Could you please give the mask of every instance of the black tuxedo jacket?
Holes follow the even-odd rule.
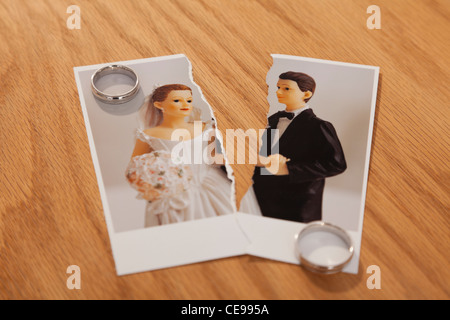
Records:
[[[346,163],[343,151],[335,130],[332,124],[317,117],[311,109],[307,109],[293,119],[278,142],[279,154],[291,159],[287,164],[289,174],[280,176],[272,175],[265,169],[256,167],[253,177],[255,193],[262,212],[264,216],[300,222],[308,222],[322,219],[322,199],[325,182],[325,178],[342,173],[346,168]],[[269,126],[263,137],[262,155],[272,155],[271,149],[272,141],[271,129],[276,129]]]

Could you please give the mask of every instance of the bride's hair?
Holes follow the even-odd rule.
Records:
[[[139,114],[141,125],[144,129],[147,128],[155,127],[161,124],[163,120],[163,112],[158,108],[154,106],[154,102],[162,102],[166,100],[170,92],[176,90],[189,90],[192,94],[192,89],[186,85],[180,84],[170,84],[156,87],[152,93],[145,100],[144,104],[141,108]],[[200,120],[200,115],[201,111],[197,108],[194,107],[190,115],[188,120],[189,122],[193,121]]]

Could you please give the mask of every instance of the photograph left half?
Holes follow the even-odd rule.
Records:
[[[222,137],[216,126],[212,109],[193,80],[191,63],[184,54],[79,67],[74,70],[93,161],[118,275],[127,274],[244,254],[248,243],[237,222],[233,173],[222,151]]]

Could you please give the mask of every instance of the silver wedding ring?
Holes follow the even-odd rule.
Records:
[[[139,90],[139,80],[137,74],[130,68],[123,65],[110,65],[99,69],[92,75],[91,80],[91,86],[94,96],[103,102],[111,104],[120,104],[128,102],[133,99]],[[112,94],[108,94],[98,89],[96,85],[99,79],[103,77],[112,74],[120,74],[125,75],[132,79],[134,85],[131,90],[122,93]]]
[[[329,223],[319,221],[308,223],[296,236],[296,247],[298,256],[300,260],[300,264],[308,270],[319,273],[326,274],[331,274],[339,272],[349,263],[353,256],[354,248],[352,240],[348,233],[343,229]]]

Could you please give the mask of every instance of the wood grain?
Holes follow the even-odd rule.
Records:
[[[450,6],[448,0],[342,1],[239,1],[235,0],[123,1],[116,0],[76,1],[81,10],[81,30],[69,30],[66,25],[68,1],[1,0],[0,5],[0,144],[0,298],[5,299],[450,299],[449,134],[449,99]],[[185,53],[192,62],[195,80],[216,112],[219,128],[264,128],[268,108],[265,76],[271,65],[271,52],[379,66],[381,70],[365,214],[359,275],[323,276],[312,274],[296,266],[249,256],[236,257],[122,277],[116,275],[72,67],[168,55]],[[237,198],[241,198],[250,184],[251,165],[233,165],[237,181]],[[377,3],[382,13],[382,29],[370,31],[366,26],[367,6]],[[77,264],[82,269],[82,290],[66,289],[67,266]],[[377,264],[381,269],[381,290],[368,290],[366,268]]]

